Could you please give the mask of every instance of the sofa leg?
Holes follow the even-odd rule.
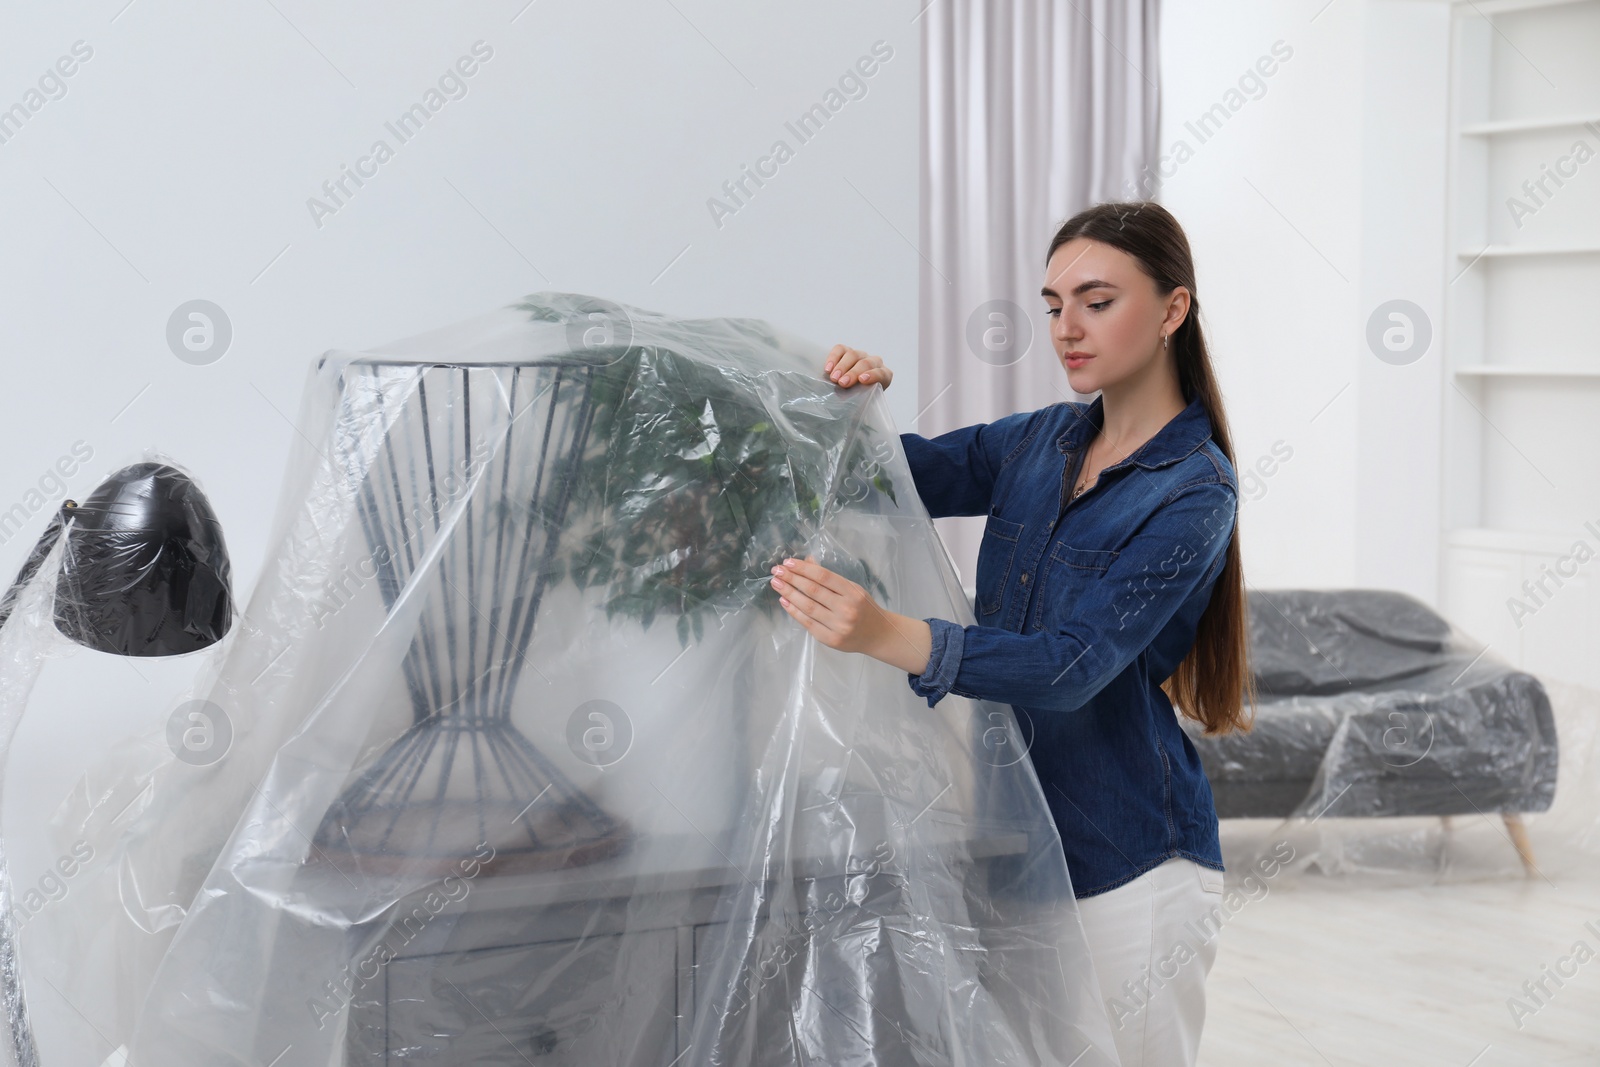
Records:
[[[1526,873],[1530,876],[1537,873],[1532,846],[1520,814],[1511,812],[1502,813],[1504,823],[1513,844],[1524,866]]]

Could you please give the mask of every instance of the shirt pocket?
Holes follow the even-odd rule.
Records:
[[[1015,554],[1023,528],[1022,524],[1001,517],[991,509],[980,546],[975,574],[976,610],[980,616],[994,615],[999,609],[1005,586],[1012,570]]]
[[[1058,542],[1053,545],[1039,592],[1038,605],[1043,627],[1053,630],[1065,624],[1076,613],[1078,604],[1092,589],[1119,555],[1119,551],[1081,548]]]

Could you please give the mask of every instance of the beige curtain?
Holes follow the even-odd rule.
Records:
[[[920,331],[918,418],[909,429],[925,436],[1082,396],[1071,390],[1051,348],[1040,290],[1048,241],[1062,222],[1083,208],[1100,201],[1155,197],[1145,177],[1154,173],[1159,129],[1158,0],[933,0],[919,17],[923,52]],[[942,518],[936,524],[970,591],[983,518]]]

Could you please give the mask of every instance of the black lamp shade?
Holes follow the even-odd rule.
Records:
[[[219,523],[206,497],[185,473],[169,465],[149,462],[128,466],[110,476],[80,504],[62,513],[69,519],[55,599],[55,624],[60,632],[84,646],[119,655],[149,658],[198,651],[219,641],[231,628],[230,564]]]

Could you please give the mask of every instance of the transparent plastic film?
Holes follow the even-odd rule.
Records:
[[[1546,876],[1575,863],[1593,865],[1597,856],[1595,732],[1600,694],[1523,671],[1413,597],[1391,590],[1255,590],[1250,597],[1253,665],[1259,697],[1255,727],[1247,734],[1205,739],[1191,728],[1216,796],[1229,870],[1271,869],[1275,878],[1310,874],[1409,884],[1491,877]]]
[[[64,500],[53,514],[0,601],[0,766],[10,767],[11,743],[45,668],[59,660],[51,690],[58,731],[80,729],[90,705],[109,705],[112,720],[132,729],[134,712],[152,703],[161,708],[171,677],[189,679],[206,660],[189,658],[223,641],[233,623],[229,562],[219,524],[204,494],[187,473],[163,456],[155,454],[112,472],[82,500]],[[0,1063],[35,1067],[46,1037],[81,1028],[71,1006],[49,982],[53,968],[28,951],[32,925],[66,896],[97,858],[88,842],[77,839],[40,872],[31,869],[15,884],[8,841],[0,861],[0,991],[4,1001],[5,1032],[0,1041]],[[106,678],[125,684],[138,675],[144,687],[131,695],[107,690]],[[83,1049],[56,1053],[62,1062],[85,1062]],[[148,662],[152,659],[185,660],[173,670]],[[112,665],[140,660],[144,670]],[[120,756],[130,766],[129,750]]]
[[[66,653],[71,645],[54,630],[52,586],[60,565],[62,521],[58,515],[43,534],[0,603],[0,614],[5,620],[0,629],[0,787],[4,784],[4,770],[13,740],[42,667],[49,657]],[[33,1067],[37,1062],[34,1029],[38,1007],[29,1008],[18,936],[27,912],[19,912],[10,846],[0,837],[0,1008],[4,1013],[4,1032],[0,1034],[0,1067]]]
[[[929,710],[897,668],[820,645],[778,606],[768,569],[786,555],[811,555],[899,613],[972,622],[969,606],[917,494],[879,390],[839,390],[821,376],[825,350],[748,319],[680,320],[575,294],[541,293],[506,309],[368,352],[329,352],[310,375],[268,563],[206,692],[228,729],[227,751],[212,761],[169,759],[137,744],[89,777],[56,817],[61,839],[93,838],[99,860],[73,892],[29,926],[26,958],[90,1018],[101,1059],[123,1046],[130,1065],[441,1063],[446,1064],[1115,1064],[1058,836],[1009,709],[953,696]]]

